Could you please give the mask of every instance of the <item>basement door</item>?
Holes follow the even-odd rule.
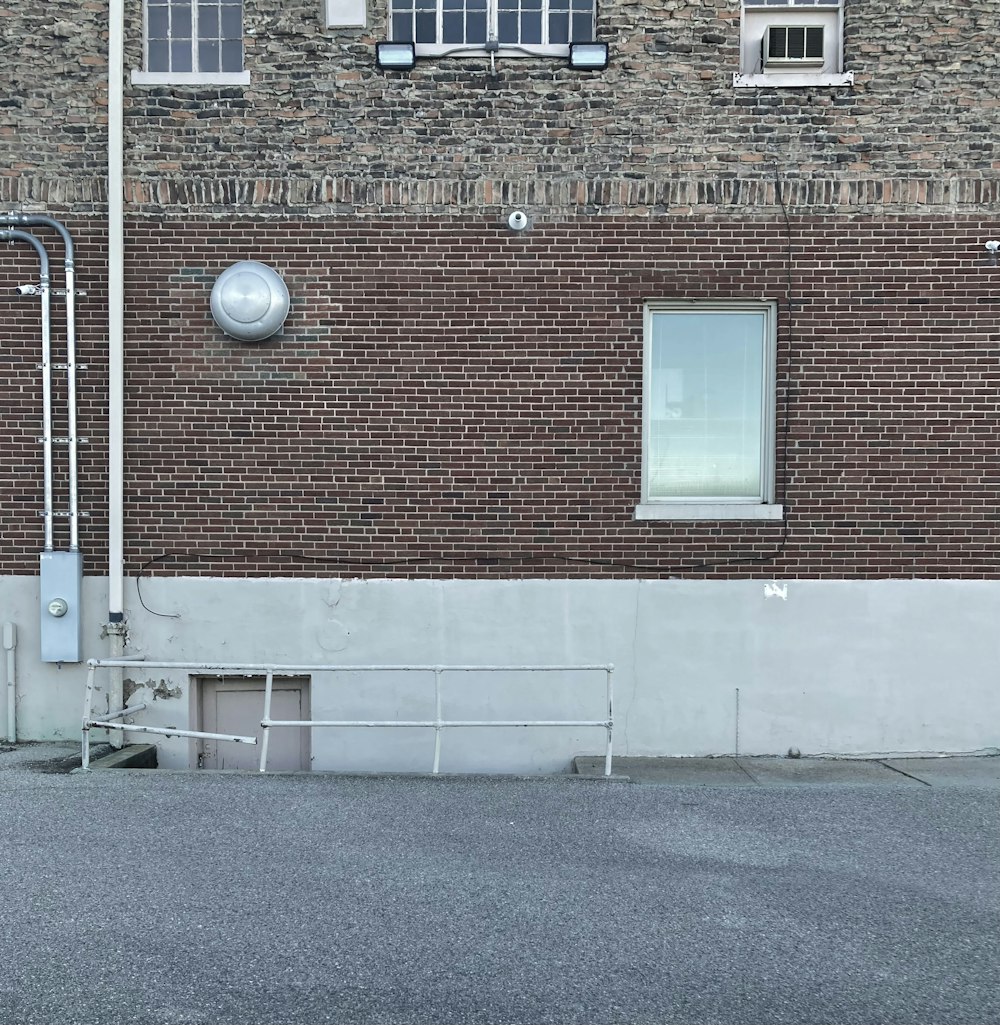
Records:
[[[261,678],[199,679],[201,731],[257,737],[257,746],[205,739],[200,742],[198,767],[208,769],[232,769],[253,771],[258,769],[263,731],[260,725],[264,707],[265,680]],[[275,727],[270,730],[267,771],[308,771],[310,767],[309,728]],[[308,680],[297,678],[275,679],[272,684],[271,719],[304,720],[310,719]]]

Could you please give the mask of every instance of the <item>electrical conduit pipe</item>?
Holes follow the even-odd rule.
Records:
[[[39,240],[29,233],[13,229],[0,229],[0,241],[23,241],[33,246],[38,254],[40,263],[40,278],[38,286],[21,286],[34,291],[28,291],[23,294],[39,294],[41,298],[41,359],[43,402],[43,483],[44,551],[53,551],[53,490],[52,467],[52,407],[51,384],[51,322],[49,260],[45,248]]]
[[[69,493],[68,506],[71,551],[79,550],[78,467],[78,451],[76,387],[75,271],[75,254],[72,236],[63,224],[47,216],[18,213],[0,215],[0,224],[30,226],[47,226],[57,231],[63,240],[65,251],[64,259],[67,372],[68,478]]]

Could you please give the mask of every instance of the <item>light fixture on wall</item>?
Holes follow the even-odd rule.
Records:
[[[602,70],[608,67],[609,59],[609,52],[608,43],[586,42],[571,43],[569,47],[569,66],[578,70]]]
[[[375,57],[377,66],[383,70],[408,71],[414,68],[417,56],[414,42],[379,41],[375,45]],[[569,43],[568,56],[569,66],[577,70],[603,70],[609,65],[609,44],[594,42]],[[484,50],[490,55],[491,61],[505,53],[544,57],[549,55],[535,52],[530,48],[511,44],[502,44],[493,38],[480,44],[458,46],[434,56],[440,58],[460,54],[481,54]]]
[[[996,240],[990,240],[985,242],[984,246],[988,253],[987,264],[990,266],[996,266],[1000,265],[1000,241]]]
[[[411,42],[401,42],[379,41],[376,45],[376,63],[379,69],[405,71],[412,70],[416,63],[415,44]]]

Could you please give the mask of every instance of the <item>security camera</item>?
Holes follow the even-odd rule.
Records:
[[[528,227],[529,221],[526,213],[520,210],[516,210],[510,213],[507,223],[510,228],[515,231],[523,231]]]
[[[32,284],[18,285],[15,290],[17,294],[24,296],[30,296],[38,294],[39,290],[39,286]]]
[[[985,248],[988,252],[993,253],[997,253],[1000,248],[1000,241],[996,240],[990,240],[985,243]]]

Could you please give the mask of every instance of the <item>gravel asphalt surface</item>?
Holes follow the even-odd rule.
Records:
[[[576,779],[267,776],[120,771],[68,775],[39,771],[26,754],[0,774],[0,1023],[526,1023],[994,1023],[1000,1017],[1000,789],[975,786],[663,786]]]

